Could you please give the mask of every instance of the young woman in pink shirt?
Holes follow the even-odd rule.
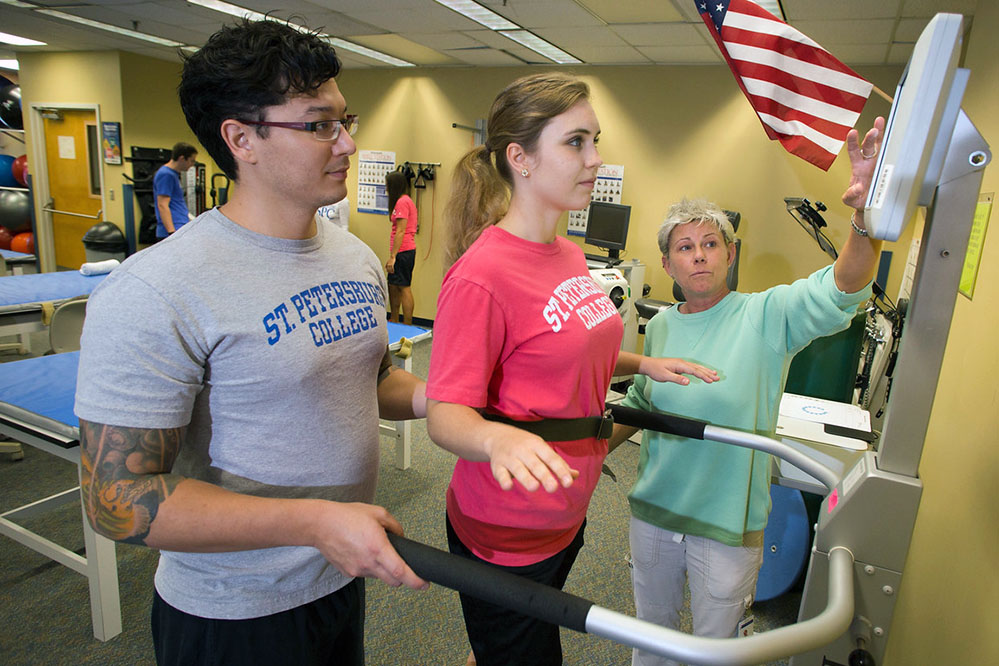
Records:
[[[607,433],[601,429],[604,401],[613,375],[643,373],[656,380],[688,384],[685,373],[707,382],[718,378],[714,371],[675,359],[655,359],[620,350],[624,327],[615,307],[590,277],[581,248],[555,232],[562,214],[587,207],[601,161],[596,145],[600,130],[585,83],[560,73],[545,73],[517,79],[497,96],[489,117],[486,144],[471,150],[458,164],[445,216],[450,224],[446,261],[450,265],[439,296],[427,390],[429,433],[435,443],[459,455],[447,494],[447,525],[450,551],[561,588],[581,546],[586,510],[607,453]],[[463,612],[474,659],[480,664],[562,664],[558,627],[461,595]]]

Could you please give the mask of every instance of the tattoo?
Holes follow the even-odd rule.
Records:
[[[92,423],[81,420],[81,492],[86,513],[96,532],[117,541],[145,545],[153,521],[156,517],[160,503],[168,497],[182,479],[169,473],[178,452],[184,428],[166,429],[131,428]]]

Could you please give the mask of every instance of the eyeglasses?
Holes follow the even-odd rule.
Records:
[[[347,115],[344,119],[325,120],[309,122],[250,121],[240,121],[248,125],[259,126],[278,127],[311,132],[318,141],[337,141],[342,126],[349,136],[354,136],[358,127],[358,118],[357,114]]]

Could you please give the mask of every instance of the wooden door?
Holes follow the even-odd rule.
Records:
[[[59,109],[57,117],[43,117],[47,168],[52,209],[77,214],[73,215],[52,213],[52,226],[56,266],[60,268],[78,269],[86,259],[82,238],[89,229],[100,221],[101,199],[100,188],[99,157],[95,164],[91,156],[100,154],[100,145],[91,145],[96,135],[96,111],[83,109]]]

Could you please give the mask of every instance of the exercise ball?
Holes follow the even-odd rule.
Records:
[[[770,490],[772,506],[763,537],[764,541],[763,563],[759,572],[755,600],[762,602],[781,596],[792,588],[803,572],[809,556],[811,542],[810,521],[801,491],[773,484]]]
[[[0,226],[0,249],[9,250],[11,249],[11,244],[13,236],[9,230],[5,227]]]
[[[32,232],[24,232],[16,235],[13,238],[10,245],[10,250],[27,254],[34,254],[35,248],[34,236]]]
[[[25,231],[31,231],[31,202],[27,191],[0,190],[0,224],[10,230],[13,235]]]
[[[14,178],[20,185],[27,188],[28,167],[26,155],[22,155],[14,159],[12,170]]]
[[[23,121],[21,111],[21,90],[19,86],[15,85],[8,85],[0,89],[0,123],[11,129],[23,129]]]
[[[15,159],[12,155],[0,154],[0,187],[19,187],[20,185],[14,175],[13,167]]]

